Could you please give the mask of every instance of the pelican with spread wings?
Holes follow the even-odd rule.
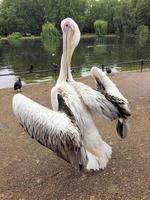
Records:
[[[16,94],[13,99],[13,110],[19,122],[24,128],[29,135],[43,145],[55,152],[60,157],[68,162],[77,169],[97,170],[105,168],[109,159],[111,158],[112,149],[108,144],[103,141],[93,119],[93,113],[97,113],[97,115],[105,118],[111,121],[117,120],[117,132],[123,139],[126,135],[128,130],[127,119],[130,115],[130,111],[128,107],[128,102],[113,83],[99,68],[95,67],[91,68],[91,74],[95,79],[97,86],[95,90],[88,86],[73,79],[71,72],[71,60],[73,53],[79,42],[80,38],[80,31],[77,24],[70,18],[66,18],[61,23],[61,27],[63,34],[63,53],[61,59],[61,64],[60,73],[56,84],[51,91],[51,101],[53,110],[47,108],[20,94]]]

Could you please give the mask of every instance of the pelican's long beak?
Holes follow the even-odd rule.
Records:
[[[64,60],[66,67],[69,67],[67,68],[71,67],[71,60],[73,52],[72,49],[72,44],[73,34],[71,29],[69,29],[65,31],[63,35],[63,50]]]
[[[67,66],[70,67],[71,67],[71,61],[73,52],[72,51],[72,31],[70,30],[68,34],[67,41]]]

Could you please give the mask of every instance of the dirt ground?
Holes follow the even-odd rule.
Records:
[[[54,153],[40,145],[28,136],[19,125],[15,117],[12,112],[11,103],[14,93],[13,89],[1,89],[0,92],[0,200],[56,200],[63,200],[61,199],[74,200],[78,199],[87,200],[150,200],[150,70],[142,73],[138,72],[132,72],[116,74],[110,77],[116,84],[129,101],[132,115],[129,121],[130,125],[130,132],[128,136],[125,140],[121,140],[117,135],[115,131],[115,124],[99,119],[95,118],[98,127],[104,140],[112,146],[113,150],[112,159],[110,160],[106,169],[102,171],[80,174],[76,174],[74,170],[69,164],[55,156]],[[50,90],[54,82],[35,85],[24,86],[22,93],[23,94],[44,105],[50,108]],[[95,82],[89,77],[84,78],[80,78],[79,81],[89,84],[93,87]]]

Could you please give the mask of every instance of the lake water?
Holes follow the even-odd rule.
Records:
[[[139,64],[131,64],[117,65],[117,63],[127,61],[137,60],[142,59],[150,59],[150,40],[140,40],[133,37],[107,37],[99,39],[95,38],[89,38],[81,39],[80,43],[75,52],[73,56],[72,63],[72,67],[78,67],[78,70],[74,71],[74,76],[85,76],[89,74],[90,69],[93,65],[100,66],[103,62],[103,64],[107,64],[114,63],[114,65],[109,66],[119,70],[124,70],[139,69]],[[28,71],[31,65],[33,65],[33,71],[44,70],[50,69],[50,71],[42,73],[22,74],[20,76],[24,83],[27,84],[33,82],[38,82],[47,80],[51,79],[56,80],[58,75],[58,71],[55,71],[52,66],[52,63],[55,63],[59,65],[62,51],[62,40],[56,44],[44,44],[39,40],[30,40],[26,40],[12,41],[11,42],[5,41],[0,41],[0,74],[4,74],[21,72]],[[14,75],[12,76],[0,76],[0,88],[13,87],[14,82],[18,77]],[[150,67],[150,64],[147,64],[146,67]]]

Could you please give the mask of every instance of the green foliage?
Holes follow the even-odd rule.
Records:
[[[112,33],[112,32],[116,31],[114,29],[113,17],[115,12],[115,9],[118,4],[118,0],[98,0],[100,1],[93,0],[89,0],[89,7],[87,11],[86,18],[86,22],[84,30],[87,32],[94,32],[94,22],[98,19],[100,19],[108,22],[108,32]]]
[[[13,0],[15,1],[7,0],[3,0],[0,6],[0,34],[5,35],[11,34],[13,32],[20,32],[24,35],[26,35],[26,33],[30,33],[33,35],[38,35],[41,33],[42,29],[42,25],[49,21],[53,22],[57,25],[55,26],[60,29],[60,21],[66,17],[71,17],[75,19],[79,25],[81,29],[83,28],[85,20],[85,13],[87,9],[87,1],[85,0]]]
[[[45,49],[49,52],[51,53],[56,51],[56,50],[58,46],[59,33],[54,23],[47,22],[47,23],[42,26],[42,31],[41,35],[42,41],[43,44]]]
[[[132,7],[130,2],[128,1],[130,0],[124,1],[126,0],[123,0],[119,2],[115,9],[113,20],[115,28],[116,31],[114,31],[118,34],[123,33],[123,34],[130,33],[134,32],[134,31],[136,27],[136,18],[135,11]]]
[[[108,23],[106,21],[100,20],[96,20],[94,23],[95,30],[98,37],[102,35],[108,34],[107,33]]]
[[[22,36],[22,34],[18,32],[15,32],[13,33],[8,36],[8,40],[16,40],[21,38]]]
[[[142,36],[140,37],[144,36],[148,36],[149,32],[149,30],[148,26],[144,25],[139,25],[141,26],[138,26],[136,30],[136,34]]]
[[[149,34],[149,30],[148,26],[144,25],[139,25],[141,26],[138,26],[135,32],[136,33],[138,37],[137,38],[140,44],[143,44],[147,42]]]
[[[13,0],[15,1],[8,0],[4,0],[1,2],[0,9],[0,33],[4,34],[2,35],[7,35],[12,33],[13,32],[20,32],[23,34],[30,33],[34,35],[35,34],[40,34],[42,25],[44,24],[45,12],[44,10],[46,5],[45,6],[46,0]]]
[[[47,20],[50,21],[55,22],[57,28],[60,30],[60,23],[64,18],[69,17],[73,18],[79,25],[81,31],[84,25],[85,19],[85,15],[88,7],[87,0],[51,0],[51,6],[50,13],[47,14],[49,15]]]
[[[8,39],[8,43],[12,46],[17,48],[21,46],[22,41],[20,39],[22,38],[22,34],[18,32],[15,32],[11,34],[7,37]]]
[[[47,41],[51,40],[55,40],[58,39],[59,35],[59,33],[57,29],[58,28],[56,28],[54,23],[47,22],[47,23],[42,26],[42,33],[41,34],[42,40],[47,40]]]
[[[109,33],[134,33],[138,26],[144,24],[150,28],[150,0],[93,0],[30,0],[3,0],[0,4],[0,35],[8,35],[14,32],[19,32],[23,35],[29,34],[36,35],[40,35],[42,30],[42,26],[48,21],[55,23],[56,27],[60,31],[60,21],[66,17],[70,17],[74,19],[78,24],[82,32],[94,32],[94,22],[98,19],[108,22],[107,28]]]
[[[150,0],[138,0],[136,6],[136,12],[137,22],[138,26],[143,24],[149,27],[150,27]]]

